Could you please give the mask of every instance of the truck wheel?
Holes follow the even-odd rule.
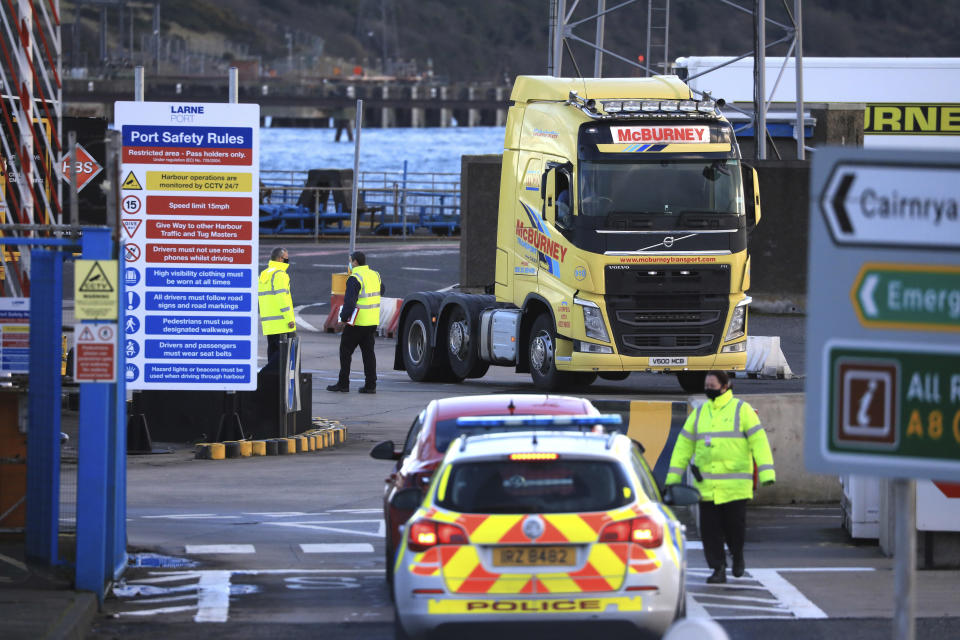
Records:
[[[549,314],[541,314],[534,322],[531,330],[529,348],[529,357],[531,377],[535,386],[540,389],[548,391],[558,390],[567,381],[562,373],[557,371],[554,360],[556,339],[552,320]]]
[[[704,389],[704,384],[707,372],[701,371],[684,371],[682,372],[677,372],[677,378],[679,383],[683,390],[689,393],[702,393]]]
[[[608,372],[599,372],[599,377],[605,380],[614,381],[621,381],[627,379],[631,372],[625,371],[610,371]]]
[[[475,318],[471,318],[469,313],[460,305],[456,305],[452,310],[447,323],[447,354],[451,370],[456,377],[463,378],[478,378],[483,376],[489,368],[489,363],[483,361],[479,358],[478,349],[474,339],[474,326]]]
[[[426,381],[430,373],[430,365],[433,355],[433,348],[430,342],[430,321],[426,310],[422,304],[416,304],[405,317],[400,338],[402,342],[402,356],[404,367],[411,379],[418,382]]]

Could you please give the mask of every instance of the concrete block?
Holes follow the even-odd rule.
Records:
[[[736,396],[751,404],[758,413],[771,445],[777,478],[776,484],[771,487],[760,487],[753,501],[758,504],[781,504],[820,502],[839,502],[842,492],[838,477],[811,473],[805,470],[803,455],[805,431],[804,394],[800,393],[785,394],[743,395]]]

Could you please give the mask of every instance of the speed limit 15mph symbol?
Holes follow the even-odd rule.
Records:
[[[140,198],[135,195],[127,195],[122,200],[122,208],[124,213],[133,215],[139,213],[142,205]]]

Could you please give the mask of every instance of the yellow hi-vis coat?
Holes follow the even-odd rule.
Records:
[[[286,271],[289,265],[278,261],[270,261],[267,268],[260,273],[258,284],[258,301],[263,335],[270,335],[291,332],[290,323],[294,321],[294,315],[290,290],[290,279]]]
[[[703,476],[703,482],[694,482],[703,500],[720,504],[753,497],[753,460],[756,460],[759,482],[764,483],[775,481],[773,458],[766,434],[755,411],[745,401],[733,399],[732,391],[728,390],[717,398],[706,402],[688,417],[674,447],[665,484],[678,484],[691,457]]]
[[[379,274],[365,265],[353,267],[350,277],[356,277],[360,283],[360,290],[357,305],[358,312],[353,326],[378,326],[380,317],[381,281]]]

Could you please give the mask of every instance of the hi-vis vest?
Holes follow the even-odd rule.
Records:
[[[703,499],[718,504],[753,497],[753,462],[755,458],[760,483],[776,480],[772,455],[766,434],[755,411],[742,400],[734,400],[730,390],[714,400],[706,402],[689,416],[677,439],[670,462],[665,485],[679,483],[685,468],[692,457],[703,477],[703,482],[694,482]]]
[[[258,285],[258,294],[259,310],[263,334],[269,335],[292,332],[289,323],[294,321],[294,315],[292,307],[292,299],[289,286],[289,277],[286,271],[289,265],[282,262],[270,261],[267,268],[260,273]]]
[[[358,312],[353,326],[378,326],[380,317],[380,298],[381,282],[379,274],[371,269],[366,265],[352,268],[351,277],[356,277],[359,281],[361,286],[357,303]]]

